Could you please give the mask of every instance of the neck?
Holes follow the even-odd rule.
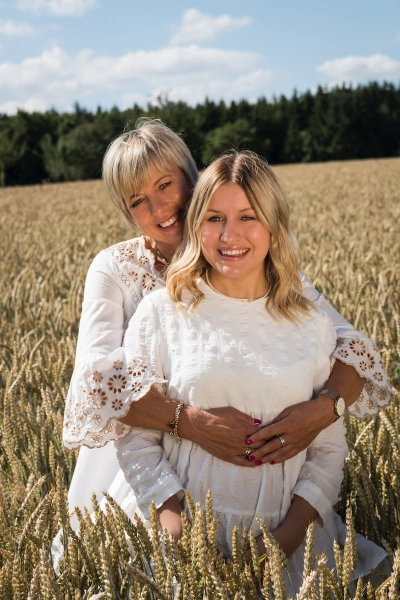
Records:
[[[161,242],[156,242],[153,238],[148,238],[149,245],[153,250],[153,252],[158,250],[159,256],[169,263],[171,260],[178,247],[172,244],[168,244]]]
[[[216,269],[210,268],[208,272],[208,280],[215,290],[226,296],[241,299],[256,299],[264,296],[268,291],[269,287],[266,278],[264,270],[256,273],[250,273],[243,277],[239,278],[229,278],[224,276]]]

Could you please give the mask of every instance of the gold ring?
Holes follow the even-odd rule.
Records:
[[[283,448],[286,444],[285,440],[283,436],[278,434],[276,437],[278,437],[281,443],[281,445]]]
[[[252,451],[252,449],[250,448],[246,448],[245,453],[244,451],[244,455],[247,459],[249,457]]]

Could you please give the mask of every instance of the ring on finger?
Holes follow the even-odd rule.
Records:
[[[248,458],[250,455],[252,451],[252,449],[250,448],[246,448],[244,453],[244,457]]]
[[[281,445],[283,448],[286,444],[285,440],[283,436],[278,434],[276,437],[278,437],[281,443]]]

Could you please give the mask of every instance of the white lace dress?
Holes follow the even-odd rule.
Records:
[[[198,286],[205,296],[193,313],[187,310],[194,298],[188,293],[182,298],[185,305],[179,312],[164,288],[144,298],[129,325],[124,340],[127,364],[133,375],[132,393],[134,401],[141,398],[154,386],[171,397],[203,410],[223,406],[232,406],[268,424],[286,407],[307,400],[320,392],[329,377],[332,354],[336,346],[336,335],[331,321],[325,313],[316,311],[296,324],[274,318],[265,308],[265,298],[246,303],[218,294],[199,279]],[[315,552],[328,554],[328,567],[333,569],[332,541],[340,538],[344,526],[331,508],[338,500],[347,450],[343,418],[339,420],[318,435],[309,448],[282,464],[249,469],[230,464],[212,456],[195,443],[185,440],[181,444],[167,433],[136,428],[116,443],[118,458],[127,483],[126,496],[133,494],[141,514],[148,518],[151,500],[159,507],[174,494],[183,499],[185,489],[190,491],[194,501],[205,507],[207,491],[211,489],[214,509],[218,517],[218,547],[226,555],[230,553],[233,527],[252,529],[256,536],[261,532],[256,517],[260,517],[270,529],[275,529],[285,519],[294,494],[304,497],[319,513],[316,527]],[[385,551],[360,536],[359,574],[367,572],[384,558]],[[290,579],[296,590],[300,588],[304,549],[302,545],[289,560]]]
[[[117,419],[126,414],[134,397],[132,386],[135,380],[127,365],[125,351],[121,346],[124,333],[142,298],[157,289],[163,288],[164,283],[154,266],[154,255],[146,248],[143,236],[116,245],[100,252],[94,260],[89,270],[86,282],[79,333],[75,366],[66,403],[63,438],[65,446],[71,450],[81,448],[69,492],[70,507],[90,507],[92,492],[102,501],[104,491],[108,490],[131,516],[137,505],[124,497],[126,489],[119,488],[123,480],[116,457],[114,445],[107,442],[120,439],[129,434],[129,427],[122,425]],[[392,393],[376,347],[367,337],[358,332],[339,315],[314,288],[303,275],[303,294],[327,313],[333,321],[338,339],[338,344],[333,356],[353,366],[366,381],[362,394],[358,400],[349,410],[358,417],[374,414],[391,399]]]

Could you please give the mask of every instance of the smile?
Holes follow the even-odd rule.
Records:
[[[175,224],[178,219],[179,215],[179,213],[176,213],[176,214],[166,221],[158,224],[161,228],[165,228],[169,227],[174,224]]]
[[[220,248],[219,253],[223,256],[242,256],[248,252],[249,250],[250,249],[236,250],[221,250]]]

